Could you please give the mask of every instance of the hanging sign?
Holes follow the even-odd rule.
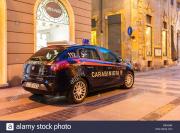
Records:
[[[131,36],[133,32],[133,30],[131,26],[129,26],[128,29],[128,35]]]
[[[53,1],[50,2],[45,5],[45,9],[48,15],[53,18],[59,18],[62,14],[62,10],[59,4],[55,2],[51,2]]]

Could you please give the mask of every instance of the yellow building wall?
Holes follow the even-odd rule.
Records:
[[[6,38],[7,40],[6,31],[6,5],[5,0],[1,0],[0,3],[0,19],[1,17],[0,22],[0,87],[6,87],[7,85],[7,64],[6,66],[7,62],[7,45]]]
[[[128,35],[127,37],[127,29],[129,25],[130,27],[130,19],[129,15],[127,15],[130,11],[130,1],[128,0],[120,0],[122,1],[116,0],[112,0],[114,1],[107,0],[103,1],[102,25],[102,29],[103,33],[101,33],[100,29],[101,25],[100,14],[100,0],[92,0],[92,15],[93,19],[96,15],[97,21],[97,29],[96,27],[97,35],[97,44],[106,48],[108,48],[108,24],[107,20],[108,16],[118,14],[122,15],[121,16],[121,50],[122,48],[121,54],[123,58],[130,58],[131,55],[130,54],[131,52],[130,51],[131,47],[129,39],[130,39]],[[127,6],[128,4],[129,6]]]
[[[133,26],[136,30],[135,29],[134,35],[136,38],[133,42],[133,48],[135,51],[139,48],[138,55],[134,61],[138,61],[141,65],[143,68],[147,67],[147,61],[152,61],[152,67],[155,68],[161,67],[164,65],[164,61],[166,60],[171,64],[172,64],[171,53],[171,35],[170,31],[171,25],[175,25],[173,16],[176,15],[176,4],[173,5],[175,6],[170,5],[170,1],[165,2],[160,0],[159,1],[155,0],[149,1],[144,0],[140,0],[139,3],[135,4],[132,1],[133,7],[134,5],[131,15],[132,13],[132,20]],[[146,49],[145,42],[146,44],[145,29],[147,24],[146,21],[146,14],[152,16],[152,25],[151,23],[152,29],[152,48],[153,46],[152,52],[152,56],[147,56],[146,53]],[[155,48],[162,49],[162,39],[163,21],[167,22],[167,52],[167,56],[163,56],[157,57],[155,55]],[[135,56],[134,54],[133,57]]]
[[[171,1],[157,0],[120,0],[122,1],[116,0],[107,0],[103,1],[103,10],[102,15],[103,13],[102,23],[103,31],[102,35],[98,30],[100,25],[100,2],[99,0],[93,0],[92,3],[92,16],[97,16],[97,43],[103,43],[104,47],[108,48],[108,35],[107,33],[108,29],[107,20],[106,20],[108,15],[121,14],[122,19],[121,22],[121,36],[122,56],[124,59],[128,59],[140,66],[140,70],[148,68],[148,60],[151,64],[150,68],[158,68],[164,66],[164,61],[167,61],[169,65],[173,64],[171,56],[171,24],[175,27],[176,5],[175,1],[173,7],[170,2]],[[147,38],[145,37],[147,24],[146,21],[146,15],[152,16],[152,22],[150,26],[152,27],[152,56],[147,56],[146,51],[147,53],[146,42]],[[162,39],[161,35],[163,28],[163,21],[167,22],[167,45],[168,53],[166,57],[162,55],[157,57],[155,55],[155,49],[162,49]],[[130,25],[133,29],[133,35],[134,39],[128,36],[127,30]],[[175,44],[177,39],[174,38]],[[176,35],[176,33],[173,34]]]

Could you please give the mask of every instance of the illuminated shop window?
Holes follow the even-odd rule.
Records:
[[[146,44],[145,42],[146,46],[146,55],[148,56],[152,56],[152,25],[151,27],[152,23],[152,16],[151,16],[147,14],[146,17],[146,25],[147,23],[145,31]]]
[[[37,36],[36,43],[36,50],[38,50],[44,47],[46,47],[48,43],[53,42],[65,41],[69,41],[70,36],[69,29],[69,17],[64,5],[57,0],[42,0],[38,7],[37,11],[36,24],[37,29],[36,30],[37,33],[36,38]]]
[[[91,31],[91,43],[92,45],[96,45],[97,43],[97,32],[95,31]]]
[[[91,36],[91,44],[93,45],[97,45],[97,34],[96,29],[97,23],[96,19],[92,19],[91,22],[91,29],[92,27]]]
[[[146,55],[148,56],[152,56],[152,27],[148,26],[146,26]]]
[[[163,56],[167,56],[167,31],[162,31],[162,50],[163,54],[162,52]]]

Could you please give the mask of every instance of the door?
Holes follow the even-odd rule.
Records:
[[[124,67],[120,62],[117,56],[109,50],[108,50],[104,48],[100,48],[99,52],[100,52],[102,57],[104,61],[104,71],[109,73],[108,74],[105,78],[104,76],[103,79],[105,86],[114,86],[120,84],[122,79],[121,77],[124,69]]]
[[[103,84],[103,82],[101,78],[101,74],[99,73],[103,72],[103,65],[101,59],[100,61],[100,56],[98,54],[97,50],[94,48],[81,48],[78,50],[79,56],[81,59],[81,65],[83,69],[83,72],[85,72],[85,77],[87,77],[89,81],[90,86],[95,89],[96,89],[102,86]]]
[[[108,17],[108,49],[109,49],[114,52],[121,56],[122,56],[121,53],[121,15],[119,14],[115,14],[117,15],[112,15]]]
[[[177,61],[177,57],[178,59],[177,54],[177,49],[176,48],[178,47],[175,46],[174,39],[174,28],[175,27],[171,26],[171,53],[172,61]]]

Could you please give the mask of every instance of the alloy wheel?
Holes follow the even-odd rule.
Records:
[[[125,87],[127,88],[131,88],[133,86],[134,82],[134,75],[133,77],[132,73],[127,73],[126,77],[125,78]]]
[[[75,83],[73,91],[73,93],[75,100],[80,101],[81,101],[85,98],[87,93],[87,89],[86,84],[82,81],[77,81],[79,82]]]

